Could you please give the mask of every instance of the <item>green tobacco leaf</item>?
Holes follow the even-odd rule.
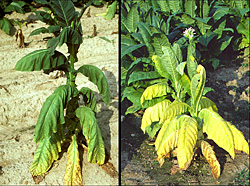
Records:
[[[41,33],[49,33],[49,30],[48,29],[44,27],[40,27],[40,28],[34,30],[30,33],[29,37],[35,35],[39,35]]]
[[[80,93],[83,95],[83,99],[85,103],[86,106],[90,108],[96,113],[97,111],[96,100],[94,94],[92,90],[86,87],[84,87],[80,89],[79,92]]]
[[[213,140],[217,145],[227,151],[234,160],[235,153],[234,152],[234,147],[233,134],[226,122],[218,113],[213,111],[206,108],[200,111],[198,117],[203,120],[203,132],[205,132],[206,133],[208,138]]]
[[[102,95],[102,98],[105,103],[109,106],[110,102],[110,92],[108,83],[106,78],[103,72],[98,68],[92,65],[83,65],[77,70],[78,74],[79,72],[83,74],[83,75],[88,77],[88,79],[96,85],[99,91]]]
[[[154,137],[158,131],[161,127],[158,122],[153,122],[152,124],[147,126],[145,130],[150,137],[153,138],[154,138]]]
[[[170,9],[171,9],[172,13],[174,13],[180,10],[180,1],[168,1]]]
[[[182,53],[181,49],[179,44],[175,43],[174,43],[172,47],[172,49],[178,61],[178,65],[179,64],[183,62]]]
[[[166,99],[167,97],[168,96],[164,96],[160,97],[154,98],[150,100],[145,100],[143,103],[143,107],[141,108],[146,108],[151,107],[160,102]]]
[[[55,51],[54,55],[51,56],[50,54],[50,50],[48,49],[39,49],[41,50],[37,50],[30,53],[25,56],[18,61],[14,69],[20,71],[39,71],[43,69],[48,69],[57,67],[66,64],[64,65],[68,64],[68,61],[64,54],[60,53],[62,52]]]
[[[180,84],[188,94],[189,95],[191,96],[191,88],[190,90],[191,86],[191,82],[187,75],[184,73],[181,77],[179,82]]]
[[[184,8],[185,6],[185,13],[189,14],[193,19],[195,16],[195,12],[196,8],[195,1],[185,1]]]
[[[192,24],[196,21],[190,17],[186,14],[183,14],[181,17],[181,19],[182,23],[187,24]]]
[[[155,84],[150,86],[146,88],[141,97],[140,101],[143,106],[144,101],[148,100],[152,100],[153,98],[160,97],[167,95],[167,93],[171,93],[172,91],[172,89],[167,85],[169,84],[159,83],[157,84]]]
[[[102,137],[101,132],[96,120],[94,112],[89,108],[87,107],[79,107],[76,111],[76,116],[80,119],[80,123],[82,127],[82,131],[87,141],[88,145],[88,161],[91,163],[96,163],[100,165],[104,164],[105,156],[105,152],[104,143]]]
[[[159,6],[161,11],[168,12],[170,12],[170,9],[168,4],[167,1],[156,1]],[[153,1],[152,2],[153,4]]]
[[[10,34],[11,25],[8,19],[4,17],[0,19],[0,29],[4,31],[5,33]]]
[[[131,105],[133,106],[128,107],[125,113],[125,115],[130,114],[132,114],[141,109],[141,107],[135,105]]]
[[[53,33],[58,32],[60,31],[61,27],[57,25],[50,25],[48,28],[49,33]]]
[[[202,109],[206,108],[218,113],[218,109],[215,103],[208,98],[206,97],[201,97],[200,102],[198,106],[198,111],[202,110]]]
[[[183,76],[186,63],[187,62],[182,62],[176,67],[177,73],[178,71],[180,75]]]
[[[128,85],[133,82],[139,81],[142,80],[146,80],[159,78],[161,77],[158,72],[154,71],[146,72],[141,71],[137,72],[133,72],[130,76],[128,80]]]
[[[65,109],[67,102],[72,98],[70,97],[74,97],[78,95],[78,90],[69,85],[62,85],[58,87],[57,87],[53,94],[47,98],[42,107],[39,115],[35,130],[35,137],[34,137],[36,144],[45,138],[47,138],[58,131],[58,128],[60,128],[60,125],[65,123],[64,114],[64,107]]]
[[[159,74],[163,77],[167,79],[171,78],[170,77],[170,75],[167,70],[166,65],[166,60],[165,62],[164,58],[162,58],[156,55],[153,55],[152,58],[152,60],[155,64],[156,69]]]
[[[81,44],[83,40],[81,35],[75,30],[71,29],[73,28],[68,27],[64,27],[59,36],[59,46],[63,46],[61,45],[65,43],[76,44]]]
[[[161,33],[162,34],[154,34],[152,40],[153,41],[152,44],[154,48],[155,52],[156,55],[161,56],[162,54],[162,46],[168,46],[172,45],[170,44],[166,35]]]
[[[137,9],[137,4],[134,4],[131,8],[129,12],[128,13],[126,20],[127,21],[123,21],[124,23],[124,25],[127,29],[129,33],[133,33],[131,32],[135,33],[137,28],[137,22],[139,22],[139,15]]]
[[[64,178],[64,185],[82,185],[82,179],[80,162],[79,155],[78,147],[76,137],[76,135],[73,135],[71,144],[70,145],[67,151],[67,163],[66,170]]]
[[[141,89],[136,89],[132,87],[126,87],[124,90],[123,95],[121,101],[123,101],[125,97],[132,102],[135,106],[140,106],[141,108],[140,99],[142,94],[144,90],[145,89],[139,88]]]
[[[39,145],[35,153],[34,158],[34,159],[30,168],[30,171],[33,176],[41,175],[42,174],[48,171],[55,159],[56,161],[59,157],[58,153],[61,152],[61,139],[57,137],[54,135],[51,136],[47,138],[45,138],[39,142]]]
[[[116,10],[118,2],[116,1],[115,1],[109,6],[108,11],[105,15],[104,18],[108,20],[111,20],[115,15]]]
[[[35,13],[38,19],[43,22],[49,25],[53,25],[57,23],[56,22],[51,16],[52,15],[44,11],[35,11]]]
[[[134,51],[146,45],[144,44],[138,44],[136,45],[132,45],[128,46],[124,45],[121,45],[121,57],[122,59],[125,55],[130,54]]]
[[[18,2],[13,2],[9,4],[4,10],[4,12],[9,12],[16,11],[18,13],[22,13],[23,15],[24,12],[22,8]]]
[[[201,43],[203,46],[207,47],[209,43],[213,38],[217,36],[218,35],[214,32],[209,32],[205,34],[201,36],[200,36],[198,40],[200,44]]]
[[[197,25],[202,35],[206,34],[207,30],[211,29],[212,26],[211,26],[207,24],[208,20],[212,17],[209,17],[205,19],[200,18],[196,17],[195,19],[197,20]]]
[[[208,92],[213,91],[214,91],[214,89],[210,87],[204,87],[202,96],[205,96]]]
[[[226,36],[220,40],[221,45],[220,48],[220,52],[224,51],[230,43],[233,37],[234,36],[229,37],[231,36]]]
[[[196,60],[195,59],[195,45],[191,44],[188,45],[187,60],[187,69],[189,78],[192,79],[193,76],[197,73],[196,70],[198,65]]]
[[[59,23],[62,27],[71,26],[71,22],[75,20],[77,17],[76,10],[75,12],[74,3],[73,5],[72,1],[58,0],[53,0],[51,5],[59,19]]]

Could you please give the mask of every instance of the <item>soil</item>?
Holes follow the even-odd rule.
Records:
[[[50,34],[43,34],[27,37],[33,30],[42,27],[48,27],[43,22],[39,21],[34,13],[21,14],[14,12],[10,15],[5,15],[9,19],[22,19],[28,22],[28,27],[24,26],[23,29],[25,48],[19,48],[14,35],[16,28],[12,28],[10,37],[0,30],[0,61],[1,65],[0,74],[0,176],[0,185],[33,185],[36,183],[42,185],[63,185],[67,159],[66,152],[68,144],[65,144],[58,160],[54,162],[52,167],[45,175],[37,177],[33,179],[30,173],[30,168],[36,148],[36,145],[33,139],[36,122],[42,105],[48,96],[52,94],[56,87],[66,83],[66,78],[61,74],[56,72],[46,75],[42,71],[30,72],[20,72],[13,70],[17,61],[27,54],[35,50],[46,48],[48,37],[54,36]],[[108,158],[108,163],[102,166],[91,164],[87,162],[87,153],[82,148],[80,152],[82,167],[82,176],[84,185],[118,185],[118,179],[118,111],[118,34],[111,34],[118,31],[118,15],[116,14],[114,19],[110,20],[106,20],[101,16],[94,15],[106,12],[106,6],[100,7],[91,6],[90,17],[84,14],[81,21],[84,37],[83,43],[79,50],[78,57],[78,61],[75,65],[76,69],[85,64],[91,64],[101,69],[107,77],[111,93],[111,103],[108,108],[103,102],[96,86],[90,82],[87,78],[82,75],[78,75],[76,81],[79,89],[84,86],[90,88],[94,91],[97,102],[97,120],[103,137]],[[67,55],[67,47],[64,45],[57,50]],[[92,37],[94,24],[96,27],[96,36]],[[99,37],[105,37],[112,42],[109,42]],[[44,10],[41,6],[38,10]],[[76,8],[78,12],[81,9]]]
[[[179,171],[176,158],[167,159],[161,168],[156,158],[157,156],[154,146],[149,144],[154,140],[147,136],[149,135],[143,133],[140,128],[142,116],[140,112],[133,115],[124,116],[125,111],[131,104],[126,100],[122,105],[121,112],[123,120],[121,124],[121,181],[122,185],[156,185],[160,184],[169,185],[229,185],[240,184],[234,180],[242,173],[242,171],[248,170],[249,175],[249,156],[244,153],[237,153],[234,160],[232,160],[227,152],[215,145],[214,149],[221,166],[221,175],[219,179],[215,180],[212,175],[210,168],[204,157],[197,157],[186,171]],[[249,91],[249,56],[246,58],[239,57],[236,59],[214,71],[212,70],[207,71],[207,75],[206,86],[214,89],[214,91],[207,93],[207,97],[214,101],[218,108],[220,114],[225,120],[229,121],[237,127],[244,135],[249,144]]]

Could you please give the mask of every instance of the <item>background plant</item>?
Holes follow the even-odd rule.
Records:
[[[40,175],[48,171],[54,161],[58,159],[61,148],[63,142],[71,142],[67,151],[67,158],[68,158],[64,181],[65,185],[82,185],[81,169],[78,147],[80,145],[87,148],[88,154],[88,161],[91,163],[96,163],[100,165],[104,164],[105,158],[105,149],[104,144],[98,124],[95,116],[96,112],[96,101],[92,90],[86,87],[82,87],[79,91],[75,83],[78,72],[87,77],[92,82],[97,85],[98,89],[102,95],[103,101],[109,105],[110,101],[110,92],[106,78],[102,71],[96,67],[91,65],[83,65],[76,70],[73,64],[78,61],[77,56],[78,50],[83,40],[82,36],[83,34],[80,20],[88,5],[82,8],[80,13],[75,11],[74,5],[71,1],[53,0],[51,7],[56,14],[57,19],[61,29],[58,36],[49,40],[47,44],[47,49],[42,49],[31,52],[18,61],[14,70],[25,71],[38,71],[42,70],[47,73],[57,70],[64,71],[67,78],[66,84],[57,87],[52,95],[47,98],[42,107],[39,115],[35,130],[35,134],[34,141],[39,144],[35,153],[33,162],[30,168],[32,176]],[[62,45],[67,44],[69,56],[67,57],[55,48]],[[82,96],[85,104],[81,105],[79,101]],[[85,140],[81,141],[81,133]]]

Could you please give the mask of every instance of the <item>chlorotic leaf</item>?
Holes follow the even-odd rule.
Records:
[[[98,68],[92,65],[82,65],[77,71],[83,74],[83,75],[88,77],[88,79],[96,85],[99,91],[102,95],[102,98],[104,102],[108,105],[110,104],[110,92],[107,80],[103,72]]]
[[[197,138],[198,129],[197,128],[198,125],[196,120],[194,118],[190,117],[189,117],[187,118],[186,118],[185,122],[180,129],[180,130],[177,147],[178,147],[177,152],[177,158],[180,169],[187,169],[187,168],[191,161],[193,156],[193,150],[196,144]]]
[[[170,75],[167,70],[162,63],[164,62],[162,62],[160,57],[156,55],[153,55],[152,57],[152,61],[156,64],[155,65],[157,71],[161,76],[167,78],[165,79],[169,79],[170,77]]]
[[[61,140],[54,135],[47,138],[44,138],[41,142],[40,140],[39,145],[35,153],[34,158],[34,159],[30,168],[30,171],[33,176],[41,175],[42,174],[48,171],[55,159],[56,160],[57,160],[59,156],[58,153],[61,152]]]
[[[144,133],[145,133],[145,130],[147,126],[154,122],[158,122],[160,119],[162,114],[171,103],[171,101],[167,100],[163,100],[165,101],[162,101],[158,103],[151,107],[149,107],[146,109],[144,114],[142,120],[141,128]]]
[[[191,96],[191,91],[190,86],[191,88],[191,82],[188,76],[184,73],[183,74],[181,77],[179,82],[184,89],[188,94],[189,95]]]
[[[208,98],[206,97],[201,97],[200,102],[198,106],[198,110],[203,110],[201,109],[207,108],[212,110],[216,112],[218,112],[218,109],[215,103]]]
[[[87,141],[88,145],[88,161],[91,163],[96,163],[100,165],[104,164],[105,156],[105,152],[104,143],[102,137],[101,132],[96,120],[94,112],[88,107],[78,107],[76,111],[76,116],[80,119],[80,123],[82,127],[82,131]]]
[[[150,86],[146,88],[142,95],[140,100],[142,105],[143,105],[144,101],[147,100],[152,100],[153,98],[160,97],[167,95],[167,93],[171,93],[172,91],[172,90],[167,84],[161,83],[157,83],[159,84],[155,84]]]
[[[203,120],[204,124],[203,125],[203,133],[204,131],[207,135],[208,139],[212,139],[217,145],[227,151],[234,160],[235,155],[234,148],[234,139],[233,134],[230,128],[224,120],[218,113],[213,111],[206,108],[200,111],[198,117]]]
[[[82,179],[80,162],[79,155],[78,147],[76,137],[77,136],[73,135],[71,144],[70,145],[67,152],[67,163],[66,170],[64,178],[64,185],[82,185]]]
[[[212,146],[207,142],[202,140],[201,143],[201,147],[202,153],[208,162],[211,168],[211,172],[214,178],[217,179],[220,177],[220,165],[215,155],[215,151],[214,153]]]
[[[68,62],[66,56],[60,52],[56,51],[55,51],[54,55],[51,56],[50,53],[50,49],[39,49],[41,50],[37,50],[30,53],[25,56],[18,61],[14,69],[20,71],[39,71],[43,69],[48,69],[57,67],[61,65],[68,64]]]
[[[158,158],[157,159],[161,167],[164,161],[162,161],[162,158],[167,155],[170,151],[174,150],[177,146],[178,139],[180,131],[181,130],[177,130],[173,132],[162,142],[162,143],[160,147],[157,151]]]
[[[249,156],[249,146],[247,142],[244,137],[244,136],[241,131],[240,131],[233,125],[228,122],[227,123],[227,124],[230,128],[233,134],[234,142],[234,148],[237,150],[242,151],[248,154]]]
[[[64,107],[65,109],[67,102],[72,98],[70,97],[75,97],[78,93],[77,89],[69,85],[62,85],[58,87],[57,87],[53,94],[47,98],[42,107],[39,115],[35,130],[35,136],[34,138],[36,143],[40,142],[42,139],[47,138],[58,131],[58,128],[60,125],[65,123],[64,114]]]

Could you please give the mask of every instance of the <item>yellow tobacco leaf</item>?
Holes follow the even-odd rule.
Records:
[[[175,130],[177,131],[172,132],[164,141],[159,148],[157,152],[158,158],[157,158],[160,164],[161,165],[162,165],[164,161],[162,161],[162,158],[165,156],[177,146],[177,143],[179,134],[179,130]]]
[[[157,83],[159,84],[155,84],[150,86],[146,88],[142,95],[140,101],[142,106],[145,100],[150,100],[154,98],[159,97],[166,95],[168,94],[166,93],[171,93],[172,91],[170,87],[166,84],[162,83]]]
[[[203,132],[207,133],[208,139],[212,139],[217,145],[227,151],[234,160],[235,155],[234,148],[234,139],[233,134],[231,130],[224,119],[216,112],[213,111],[206,108],[207,109],[202,109],[199,113],[198,117],[203,120],[204,124],[203,125]]]
[[[233,134],[234,142],[234,147],[237,151],[238,150],[242,151],[248,154],[249,156],[249,146],[247,142],[244,137],[244,136],[241,131],[240,131],[233,125],[228,122],[227,123],[231,130]]]
[[[67,185],[82,185],[82,180],[80,163],[78,147],[76,139],[76,138],[75,134],[72,139],[72,141],[68,149],[67,154],[67,160],[68,158],[66,169],[64,180],[64,184]]]
[[[177,147],[178,147],[177,154],[177,158],[180,169],[186,169],[190,163],[192,159],[193,155],[193,150],[196,144],[197,138],[197,132],[198,134],[197,125],[198,125],[196,120],[194,118],[190,117],[187,117],[184,124],[180,129],[180,130]]]
[[[167,100],[163,100],[165,101],[162,101],[158,103],[151,107],[149,107],[146,109],[144,114],[142,120],[141,128],[144,133],[145,133],[145,131],[146,127],[152,123],[152,122],[156,122],[160,120],[160,119],[163,114],[163,113],[166,109],[171,103],[171,101]]]
[[[198,107],[198,110],[201,110],[205,108],[211,109],[216,112],[218,112],[218,110],[216,104],[212,101],[206,97],[202,96],[204,97],[201,97]]]
[[[220,176],[220,165],[216,157],[212,147],[209,143],[205,141],[201,141],[201,147],[202,153],[208,162],[210,167],[212,168],[211,171],[212,174],[215,179],[218,179]]]

